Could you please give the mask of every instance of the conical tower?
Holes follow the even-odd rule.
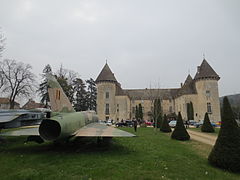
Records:
[[[220,103],[219,99],[218,82],[220,78],[219,76],[208,63],[205,59],[204,59],[201,65],[197,67],[197,72],[194,78],[195,82],[196,90],[198,95],[196,101],[197,99],[198,105],[197,110],[197,114],[195,114],[197,120],[203,120],[206,112],[208,113],[210,120],[216,122],[221,120],[220,113]]]
[[[105,65],[98,76],[95,82],[96,82],[97,86],[97,113],[99,117],[100,121],[101,120],[115,119],[116,107],[116,102],[115,97],[118,83],[115,77],[107,63]]]

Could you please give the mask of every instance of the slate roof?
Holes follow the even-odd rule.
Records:
[[[197,94],[195,83],[195,82],[192,78],[190,74],[189,74],[186,79],[183,85],[179,90],[177,94],[177,96],[179,96],[189,94]]]
[[[208,63],[205,59],[204,59],[200,67],[198,67],[198,70],[196,74],[194,79],[197,80],[209,78],[212,78],[218,80],[221,78],[219,76]]]
[[[10,99],[8,98],[0,98],[0,104],[10,104]],[[15,105],[21,105],[19,103],[15,102]]]
[[[0,104],[9,104],[9,98],[0,98]]]
[[[29,100],[22,108],[25,109],[33,109],[40,108],[44,108],[44,104],[40,103],[36,103],[34,100],[30,99]]]
[[[179,90],[180,89],[131,89],[127,90],[123,90],[125,95],[130,96],[128,97],[132,100],[149,100],[158,98],[163,99],[171,99],[175,96],[176,96]]]
[[[117,82],[117,81],[114,75],[109,67],[107,63],[106,63],[102,70],[98,76],[96,80],[96,83],[100,82],[109,81],[113,82]]]

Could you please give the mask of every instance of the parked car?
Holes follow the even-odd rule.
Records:
[[[175,128],[177,121],[175,120],[173,120],[169,122],[169,126],[172,128]]]
[[[117,127],[122,127],[126,126],[126,123],[124,122],[118,122],[114,125]]]
[[[131,120],[127,120],[123,122],[119,122],[114,125],[117,127],[133,127],[133,122]]]
[[[147,121],[145,121],[145,124],[148,126],[152,126],[153,124],[153,122]]]
[[[112,121],[110,120],[108,120],[106,124],[108,126],[112,126]]]
[[[189,120],[189,125],[190,125],[194,126],[197,122],[193,120]]]
[[[195,126],[196,128],[200,128],[203,124],[203,121],[200,121],[196,123]],[[217,124],[212,122],[211,121],[211,125],[214,127],[217,127]]]
[[[133,121],[129,120],[126,120],[125,122],[127,127],[133,127]]]

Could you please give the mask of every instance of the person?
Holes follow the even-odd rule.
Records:
[[[186,129],[189,128],[189,123],[188,119],[185,123],[186,127]]]
[[[137,132],[137,124],[138,124],[136,119],[134,117],[133,122],[133,124],[135,132]]]

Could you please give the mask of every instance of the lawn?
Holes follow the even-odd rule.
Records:
[[[220,130],[220,128],[215,128],[214,127],[215,131],[214,133],[205,133],[207,134],[217,136]],[[201,132],[201,128],[198,128],[192,127],[188,129],[195,131],[200,132]]]
[[[201,180],[206,179],[216,179],[221,180],[236,179],[240,179],[240,174],[234,174],[210,166],[206,158],[212,147],[194,141],[182,142],[171,140],[169,136],[160,132],[154,132],[153,128],[139,128],[137,133],[138,137],[134,138],[114,138],[112,144],[108,146],[99,146],[92,140],[88,141],[84,140],[78,140],[83,143],[71,142],[67,145],[60,145],[56,146],[51,143],[47,143],[39,145],[35,143],[31,143],[23,144],[24,137],[15,137],[7,138],[7,142],[0,145],[0,175],[1,179],[12,179],[16,180],[33,179],[62,179],[66,180],[70,179],[97,180],[115,180],[113,179],[136,180],[165,179],[177,179],[182,180],[187,179],[192,180],[197,179]],[[127,128],[123,129],[133,133],[133,129]]]

